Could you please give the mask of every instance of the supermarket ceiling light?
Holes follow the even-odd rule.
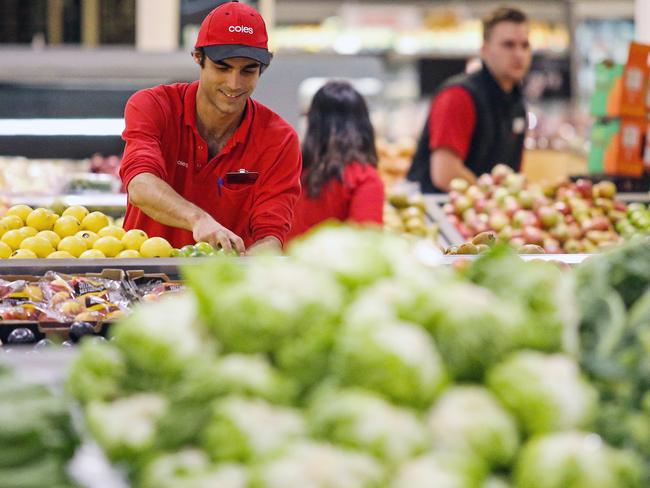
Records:
[[[120,136],[125,127],[123,118],[98,118],[96,119],[0,119],[0,136],[111,136]]]

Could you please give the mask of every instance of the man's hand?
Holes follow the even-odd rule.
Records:
[[[248,250],[246,254],[248,255],[271,254],[279,254],[282,250],[282,246],[280,241],[276,238],[272,236],[268,236],[255,242]]]
[[[195,222],[192,229],[193,237],[196,242],[203,241],[207,242],[215,247],[221,247],[227,252],[234,250],[242,256],[246,251],[243,240],[237,235],[219,223],[207,213],[203,213]]]

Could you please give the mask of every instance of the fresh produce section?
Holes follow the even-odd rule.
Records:
[[[644,390],[644,328],[650,282],[650,244],[642,240],[605,253],[570,271],[544,262],[523,262],[506,246],[496,246],[462,270],[425,268],[411,255],[406,241],[381,233],[327,227],[290,247],[287,259],[255,258],[244,266],[237,259],[213,259],[184,271],[189,293],[142,306],[111,329],[109,343],[84,339],[67,379],[67,390],[84,408],[84,427],[134,487],[174,486],[275,487],[407,487],[430,486],[544,488],[640,488],[648,485]],[[623,321],[612,332],[607,324],[622,313]]]
[[[449,202],[444,205],[444,212],[463,238],[470,241],[478,234],[488,231],[495,232],[499,241],[507,243],[517,249],[525,245],[539,246],[545,253],[591,253],[618,244],[635,236],[650,234],[650,215],[647,207],[640,203],[627,204],[616,199],[616,186],[608,180],[593,184],[587,180],[545,185],[528,183],[523,175],[515,173],[506,165],[498,165],[488,174],[481,175],[474,186],[461,179],[452,181]]]
[[[65,209],[60,215],[49,209],[43,208],[33,209],[23,203],[9,208],[0,220],[0,258],[19,259],[34,259],[39,258],[60,259],[85,258],[89,259],[106,258],[136,258],[171,257],[173,247],[162,237],[149,237],[144,231],[136,229],[126,231],[120,226],[115,224],[110,217],[99,211],[89,212],[84,206],[72,206]]]
[[[43,386],[28,383],[12,375],[4,369],[0,369],[0,483],[3,488],[41,488],[45,486],[55,488],[71,488],[75,486],[66,472],[67,466],[79,442],[79,438],[73,426],[69,407],[62,394],[54,394]]]
[[[423,238],[433,243],[437,243],[439,235],[439,230],[437,224],[430,221],[426,214],[426,206],[422,194],[418,193],[413,193],[409,194],[404,191],[396,190],[394,187],[387,195],[384,206],[383,215],[384,229],[389,232],[397,234],[401,234],[413,238]]]

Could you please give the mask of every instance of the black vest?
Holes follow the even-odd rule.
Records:
[[[520,88],[516,86],[510,94],[504,92],[485,66],[479,71],[469,75],[463,74],[455,76],[443,83],[436,93],[453,86],[461,86],[471,94],[476,110],[476,122],[469,150],[464,165],[478,175],[488,172],[498,163],[504,163],[518,171],[520,166],[527,123],[526,110]],[[430,111],[406,179],[419,182],[423,193],[440,193],[441,191],[433,185],[430,172],[431,151],[430,146]],[[444,120],[435,120],[434,123],[444,123]]]

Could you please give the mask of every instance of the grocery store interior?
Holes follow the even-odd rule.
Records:
[[[0,0],[0,488],[645,488],[650,486],[650,115],[650,0],[240,0],[241,7],[219,0]],[[338,148],[339,154],[355,154],[312,194],[311,165],[276,180],[297,189],[285,225],[279,202],[267,237],[257,230],[266,174],[240,169],[254,190],[223,186],[226,198],[237,198],[230,231],[204,197],[189,196],[151,169],[130,177],[136,150],[126,151],[125,108],[145,88],[202,81],[191,118],[200,119],[203,70],[192,58],[203,21],[221,8],[254,9],[264,18],[272,60],[261,72],[252,98],[288,123],[283,134],[297,135],[293,163],[308,161],[316,99],[332,81],[343,81],[366,102],[374,148],[363,162],[357,148]],[[420,144],[429,143],[432,105],[452,77],[488,73],[484,20],[504,5],[525,13],[525,26],[531,50],[530,68],[517,87],[525,112],[519,164],[491,160],[487,170],[438,185],[434,162],[439,147],[427,147],[427,178],[445,190],[430,194],[411,174]],[[348,171],[359,166],[378,186],[372,197],[351,185]],[[240,121],[212,156],[224,164],[245,123]],[[270,158],[277,142],[253,137],[246,143]],[[220,230],[205,232],[188,215],[196,209]],[[149,176],[150,201],[134,195],[139,176]],[[487,123],[473,94],[475,128]],[[479,148],[477,129],[468,152]],[[353,207],[369,213],[354,219]],[[341,139],[353,146],[357,133]],[[194,132],[205,137],[199,119]]]

